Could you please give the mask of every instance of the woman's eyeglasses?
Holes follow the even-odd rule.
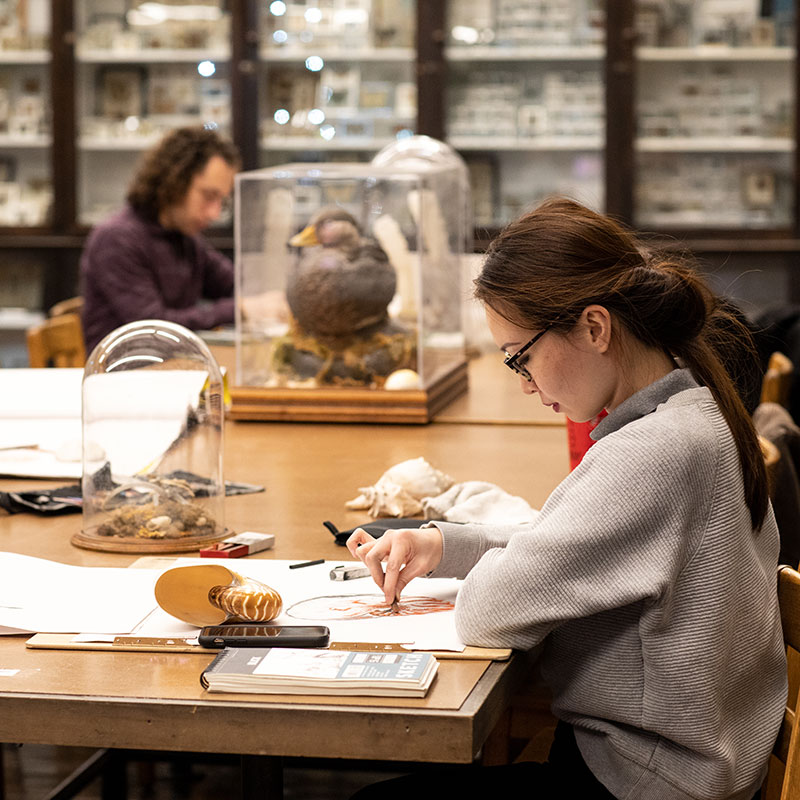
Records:
[[[525,344],[515,353],[510,355],[507,353],[503,363],[513,371],[521,376],[527,381],[532,382],[533,378],[527,368],[523,365],[518,363],[519,360],[553,325],[548,325]]]

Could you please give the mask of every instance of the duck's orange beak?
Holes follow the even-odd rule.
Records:
[[[316,234],[316,229],[314,225],[308,225],[299,233],[294,236],[289,240],[289,244],[296,247],[307,247],[321,244],[320,243]]]

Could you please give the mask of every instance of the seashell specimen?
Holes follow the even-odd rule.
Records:
[[[374,486],[359,488],[360,495],[345,504],[347,508],[353,510],[367,510],[372,517],[389,516],[399,517],[416,515],[422,511],[422,498],[439,495],[454,484],[454,479],[434,468],[423,457],[398,463],[385,472]]]
[[[406,368],[396,370],[388,375],[384,384],[384,389],[389,390],[411,390],[420,388],[420,379],[418,373],[411,369]]]
[[[282,608],[282,599],[279,593],[270,587],[254,579],[244,578],[233,571],[234,581],[230,584],[225,586],[219,585],[209,588],[208,601],[230,615],[226,621],[241,620],[257,622],[265,622],[273,619],[278,616]]]
[[[178,502],[169,500],[159,504],[147,503],[139,505],[122,505],[112,509],[105,520],[97,528],[97,536],[123,538],[174,539],[191,536],[209,536],[214,534],[217,529],[217,523],[199,503]]]
[[[280,614],[283,604],[281,596],[276,590],[257,580],[244,577],[222,565],[211,564],[176,568],[165,571],[158,579],[155,586],[155,597],[160,607],[169,614],[181,620],[199,627],[237,621],[267,622]]]

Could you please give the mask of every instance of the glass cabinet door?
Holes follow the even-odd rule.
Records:
[[[600,210],[603,205],[604,90],[603,86],[605,5],[599,0],[569,0],[557,3],[540,0],[449,0],[447,8],[447,140],[466,159],[471,175],[475,225],[487,227],[502,226],[551,193],[566,194]]]
[[[50,221],[53,200],[50,149],[52,144],[51,133],[49,65],[50,9],[48,0],[0,0],[0,226],[44,226]]]
[[[415,26],[416,4],[413,0],[278,0],[260,3],[260,52],[259,97],[261,161],[265,167],[291,161],[367,160],[395,138],[412,135],[416,130],[417,106],[415,68]]]
[[[156,143],[166,131],[182,126],[203,124],[230,135],[231,113],[230,88],[230,15],[223,0],[195,0],[190,4],[176,0],[154,3],[141,0],[76,0],[77,61],[76,102],[79,125],[78,156],[78,222],[92,225],[123,204],[127,187],[141,152]]]
[[[790,0],[724,0],[636,0],[637,52],[635,225],[659,229],[778,229],[791,227],[794,201],[794,3]]]

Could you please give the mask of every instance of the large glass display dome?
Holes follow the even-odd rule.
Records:
[[[219,367],[204,342],[192,332],[176,324],[158,320],[145,320],[122,326],[105,337],[92,352],[85,367],[82,393],[83,415],[83,530],[72,538],[74,544],[92,549],[122,552],[169,552],[195,550],[204,544],[224,538],[223,421],[223,386]]]

